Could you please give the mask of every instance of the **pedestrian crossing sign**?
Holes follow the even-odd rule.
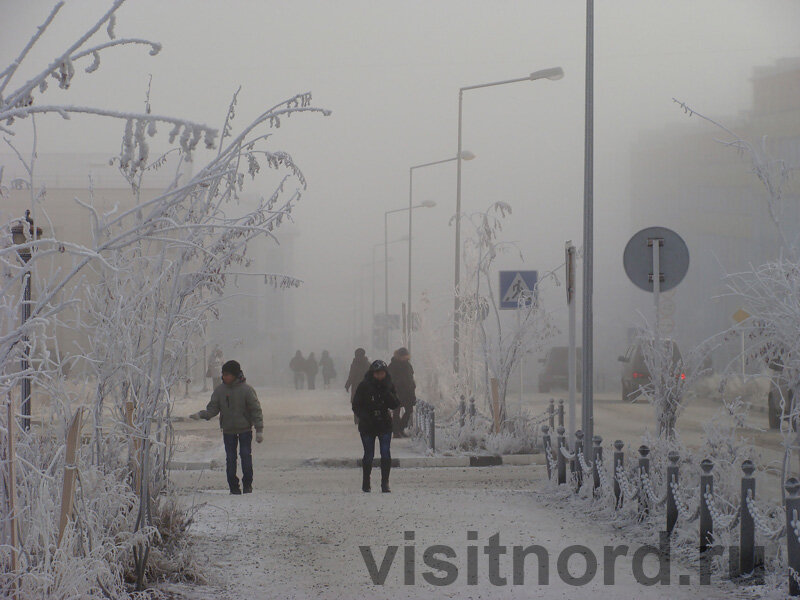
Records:
[[[537,271],[499,271],[500,285],[499,284],[500,295],[500,309],[516,309],[522,306],[530,306],[533,301],[538,275]]]

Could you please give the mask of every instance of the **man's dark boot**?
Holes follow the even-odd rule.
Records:
[[[236,487],[231,487],[230,490],[230,494],[235,495],[241,495],[241,490],[238,486]]]
[[[252,493],[252,484],[250,483],[244,483],[243,486],[243,493],[245,494]]]
[[[362,463],[362,491],[367,493],[371,491],[370,480],[372,466],[371,461],[369,463],[365,462]]]
[[[381,457],[381,491],[385,493],[391,492],[389,485],[389,476],[391,468],[391,459],[387,458]]]

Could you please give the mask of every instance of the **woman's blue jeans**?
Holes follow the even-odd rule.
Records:
[[[362,464],[367,465],[372,464],[375,448],[375,441],[376,437],[379,439],[380,454],[382,458],[390,459],[390,444],[392,436],[391,431],[386,433],[377,435],[362,433],[360,434],[364,450],[364,454]]]

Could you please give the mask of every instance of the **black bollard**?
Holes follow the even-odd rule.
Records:
[[[466,403],[464,395],[461,395],[459,405],[459,418],[460,428],[464,429],[466,417]]]
[[[563,453],[565,446],[565,428],[560,424],[557,429],[557,462],[558,484],[560,485],[566,483],[566,459]]]
[[[641,481],[644,475],[649,476],[650,467],[649,462],[649,456],[650,450],[647,446],[643,445],[638,448],[640,456],[639,461],[640,489],[638,496],[639,514],[641,518],[649,514],[649,502],[647,494]]]
[[[558,418],[558,425],[564,427],[564,415],[565,417],[564,400],[559,398],[558,404],[558,408],[557,412]]]
[[[619,468],[624,468],[624,450],[623,452],[624,443],[620,440],[616,440],[613,445],[615,449],[614,453],[613,470],[614,493],[616,499],[615,508],[618,509],[622,507],[623,497],[620,484],[618,479],[617,472]]]
[[[755,567],[755,525],[751,514],[747,506],[747,500],[748,496],[755,501],[755,480],[753,476],[755,469],[753,462],[750,459],[743,461],[741,468],[744,474],[741,483],[740,531],[740,555],[739,560],[740,574],[744,575],[752,573]]]
[[[471,397],[470,400],[469,412],[470,420],[470,426],[474,426],[476,414],[477,414],[474,397]]]
[[[542,425],[543,439],[543,444],[545,456],[545,461],[549,480],[552,479],[552,473],[550,457],[551,455],[551,446],[550,427],[546,424]]]
[[[669,464],[666,469],[667,493],[666,518],[666,530],[667,534],[671,534],[675,527],[678,517],[678,513],[677,500],[674,494],[672,483],[674,481],[676,489],[679,482],[679,464],[680,457],[677,451],[672,450],[668,454]]]
[[[787,493],[785,503],[786,503],[787,557],[788,566],[790,570],[789,575],[789,592],[790,596],[800,596],[800,585],[797,583],[800,578],[800,544],[797,533],[798,525],[797,520],[800,519],[800,481],[793,477],[786,480],[784,487]]]
[[[429,435],[429,443],[431,452],[435,454],[436,445],[435,434],[435,407],[431,406],[430,407]]]
[[[554,399],[550,399],[548,407],[549,421],[549,426],[552,431],[555,431],[555,412]]]
[[[582,430],[576,430],[575,435],[575,449],[574,449],[576,457],[575,463],[577,487],[579,489],[582,484],[583,476],[583,472],[581,463],[578,457],[583,453],[583,439],[584,435]]]
[[[713,541],[713,521],[708,498],[713,501],[713,462],[709,459],[703,459],[700,464],[702,472],[700,479],[701,502],[700,517],[700,553],[705,552],[711,545]]]
[[[592,439],[594,451],[593,455],[594,457],[593,465],[594,485],[594,489],[596,493],[603,493],[600,484],[599,467],[598,463],[602,461],[602,437],[596,434]]]

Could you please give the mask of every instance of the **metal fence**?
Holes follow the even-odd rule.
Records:
[[[553,422],[542,426],[544,451],[548,478],[560,485],[571,485],[577,493],[585,486],[590,486],[593,497],[607,499],[618,510],[633,503],[640,520],[648,517],[663,518],[667,544],[679,522],[690,526],[697,522],[697,546],[703,563],[718,553],[714,551],[714,532],[727,531],[738,537],[738,544],[729,550],[733,553],[730,559],[731,575],[749,575],[764,559],[757,553],[756,536],[774,543],[786,538],[789,591],[791,596],[800,596],[800,481],[793,477],[785,480],[786,502],[783,507],[775,506],[765,511],[756,505],[755,464],[750,460],[745,460],[740,464],[742,472],[739,497],[732,500],[722,498],[714,492],[714,463],[709,457],[699,462],[699,485],[693,489],[681,485],[681,457],[677,451],[668,452],[664,479],[659,490],[652,478],[650,448],[645,445],[639,447],[635,464],[626,467],[623,441],[616,439],[611,460],[606,462],[603,455],[602,438],[596,434],[592,440],[595,459],[590,463],[585,458],[583,433],[577,430],[571,444],[567,441],[562,418],[555,430],[555,446],[551,436]]]

